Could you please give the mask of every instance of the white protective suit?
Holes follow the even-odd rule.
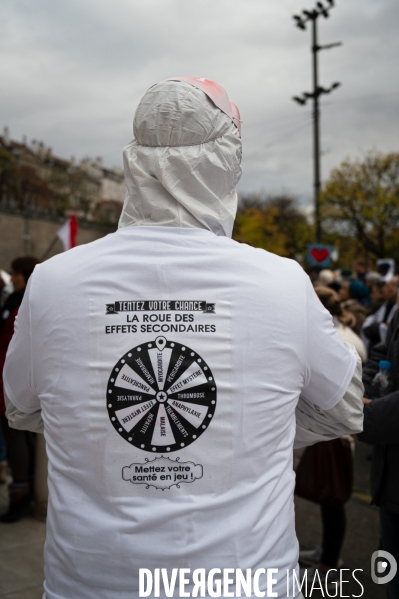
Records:
[[[241,174],[241,138],[233,115],[216,107],[204,91],[186,81],[165,81],[151,88],[141,100],[134,119],[134,140],[123,150],[127,191],[118,232],[85,246],[79,246],[36,267],[27,287],[3,373],[10,426],[45,432],[49,464],[48,530],[45,551],[45,599],[133,599],[138,596],[138,568],[206,568],[278,568],[273,590],[281,598],[286,596],[286,571],[297,568],[298,550],[294,523],[292,448],[362,430],[362,391],[359,356],[341,342],[330,317],[317,298],[308,278],[296,262],[230,240],[237,204],[236,186]],[[267,585],[265,576],[258,583],[263,591]]]
[[[119,227],[151,225],[175,227],[193,227],[207,229],[218,235],[231,236],[237,208],[237,195],[235,187],[241,177],[241,142],[239,131],[230,118],[214,106],[209,98],[200,90],[185,82],[167,81],[150,89],[142,100],[135,114],[133,126],[135,139],[124,149],[124,161],[127,193],[119,223]],[[179,118],[181,110],[185,115],[184,121]]]

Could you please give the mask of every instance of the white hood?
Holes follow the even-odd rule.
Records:
[[[188,83],[173,81],[164,81],[150,88],[141,101],[136,111],[133,124],[134,139],[124,148],[124,166],[127,189],[125,200],[118,227],[135,226],[148,226],[193,227],[207,229],[218,235],[231,236],[237,208],[237,196],[235,187],[241,177],[241,139],[237,128],[229,117],[216,107],[204,92]]]

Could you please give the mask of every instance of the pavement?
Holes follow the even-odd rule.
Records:
[[[343,562],[342,568],[347,570],[343,571],[343,579],[352,581],[341,586],[341,596],[359,596],[362,591],[360,586],[352,579],[351,570],[360,569],[355,575],[364,587],[364,592],[361,596],[365,599],[387,599],[386,589],[385,585],[376,585],[371,578],[371,557],[374,551],[379,550],[380,537],[378,508],[370,505],[369,484],[369,477],[371,448],[361,443],[356,443],[354,470],[355,474],[354,491],[350,500],[346,505],[347,525],[346,535],[341,555]],[[319,506],[303,499],[296,498],[296,525],[297,535],[302,549],[312,549],[317,545],[321,545],[321,522]],[[315,599],[323,598],[322,592],[315,591],[310,596]],[[333,591],[329,590],[332,596]]]
[[[45,537],[46,523],[33,518],[33,508],[27,517],[18,522],[11,524],[0,524],[0,599],[42,599],[43,591],[43,548]],[[8,510],[8,502],[7,485],[0,485],[0,515]]]
[[[361,596],[367,599],[386,599],[386,588],[373,583],[370,574],[371,555],[379,546],[378,510],[369,504],[369,488],[370,448],[357,443],[355,455],[355,486],[354,493],[347,505],[347,533],[342,553],[343,567],[349,569],[344,572],[344,580],[352,579],[350,570],[361,569],[356,575],[365,589],[362,596],[360,586],[353,580],[342,587],[341,596]],[[43,567],[43,547],[45,536],[45,523],[34,519],[33,512],[21,521],[13,524],[0,524],[0,599],[42,599]],[[298,498],[296,504],[297,534],[302,548],[312,548],[321,542],[321,527],[319,506]],[[6,485],[1,485],[0,490],[0,514],[7,510]],[[326,596],[315,590],[310,596],[315,599]]]

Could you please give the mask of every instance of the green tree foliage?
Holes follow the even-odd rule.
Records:
[[[265,197],[260,194],[251,194],[241,198],[233,234],[234,239],[252,246],[261,248],[284,257],[294,258],[305,253],[307,244],[311,242],[313,235],[313,230],[306,216],[299,206],[295,198],[286,194]]]
[[[352,239],[355,243],[350,244],[355,251],[370,254],[375,258],[392,257],[399,259],[399,153],[384,154],[376,151],[369,153],[363,161],[346,160],[337,168],[333,170],[324,188],[321,199],[322,226],[327,241],[337,237],[348,247],[347,241]]]

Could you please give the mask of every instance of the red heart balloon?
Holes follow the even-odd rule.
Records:
[[[325,248],[320,248],[322,249],[315,247],[310,250],[311,257],[312,256],[316,262],[320,263],[324,262],[327,258],[329,258],[330,254],[329,250]]]

